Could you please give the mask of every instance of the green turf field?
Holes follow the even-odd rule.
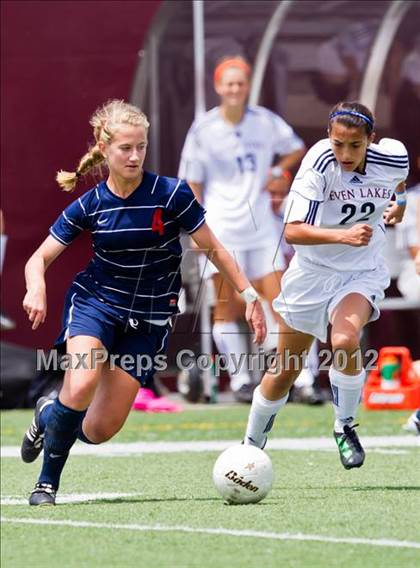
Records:
[[[60,490],[61,500],[73,500],[50,508],[28,508],[26,498],[36,479],[40,463],[24,464],[15,456],[2,459],[2,567],[141,567],[332,567],[420,567],[420,447],[414,444],[420,439],[401,432],[407,413],[391,412],[360,412],[360,437],[375,436],[399,436],[412,442],[408,445],[368,449],[364,468],[346,472],[340,464],[336,451],[290,450],[267,450],[272,459],[276,475],[273,491],[259,505],[225,506],[212,486],[211,471],[218,453],[213,451],[167,453],[163,451],[118,457],[72,456],[66,467]],[[163,415],[132,413],[124,429],[112,442],[206,441],[242,439],[249,407],[218,405],[191,409],[179,414]],[[271,438],[294,438],[331,436],[331,407],[309,407],[290,404],[281,412]],[[2,413],[2,446],[17,446],[32,414],[29,410]]]

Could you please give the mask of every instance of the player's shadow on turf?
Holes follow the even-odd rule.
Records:
[[[70,504],[73,506],[88,505],[101,504],[106,503],[110,505],[115,504],[145,503],[157,503],[180,502],[203,501],[201,502],[221,501],[220,497],[216,497],[200,498],[195,497],[185,498],[178,498],[174,497],[166,498],[128,498],[101,498],[75,502]],[[61,503],[61,505],[68,504],[66,503]]]
[[[93,500],[80,501],[72,503],[59,503],[59,505],[69,505],[74,506],[102,504],[115,505],[135,503],[158,503],[181,502],[212,502],[216,501],[223,504],[223,499],[216,496],[214,497],[201,497],[179,498],[175,497],[167,498],[113,498],[91,499]],[[259,506],[273,505],[273,501],[276,502],[280,500],[270,498],[272,499],[256,504]],[[246,504],[236,504],[235,507],[246,506]]]

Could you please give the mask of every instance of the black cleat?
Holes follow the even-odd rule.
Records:
[[[339,450],[340,458],[341,462],[345,469],[357,468],[362,466],[365,458],[365,453],[356,433],[355,428],[358,424],[352,426],[344,425],[343,433],[334,432],[334,436]]]
[[[325,401],[323,394],[319,388],[311,385],[312,386],[308,386],[298,387],[294,386],[292,387],[288,402],[298,403],[310,405],[323,405]]]
[[[31,494],[29,498],[29,505],[34,506],[51,506],[55,505],[56,491],[52,485],[47,483],[36,483],[35,487]]]
[[[257,383],[246,383],[241,385],[240,389],[233,391],[234,398],[238,402],[251,404],[253,397],[253,393],[255,389],[258,385]]]
[[[33,463],[43,449],[44,433],[40,431],[39,418],[41,411],[47,406],[53,403],[54,399],[44,396],[37,401],[34,413],[34,417],[30,426],[23,438],[21,449],[21,456],[23,461],[27,463]]]

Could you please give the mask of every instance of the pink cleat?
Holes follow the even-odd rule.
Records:
[[[165,397],[157,397],[152,390],[145,388],[140,388],[133,404],[133,409],[145,412],[180,412],[184,409],[179,405],[171,401]]]

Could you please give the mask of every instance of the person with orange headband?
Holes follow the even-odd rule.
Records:
[[[279,246],[280,237],[271,204],[270,191],[285,196],[291,183],[290,169],[296,168],[304,153],[304,144],[285,121],[271,111],[259,106],[248,106],[247,101],[250,89],[251,66],[241,56],[223,58],[216,67],[214,73],[214,88],[220,99],[220,104],[196,120],[189,130],[182,153],[179,176],[186,179],[198,199],[206,209],[209,225],[221,241],[231,252],[254,286],[255,292],[269,303],[268,311],[276,330],[270,334],[273,345],[264,347],[273,349],[277,342],[279,316],[269,307],[279,292],[281,275],[285,265],[283,255]],[[244,312],[244,305],[239,296],[211,263],[206,263],[203,272],[205,278],[212,277],[217,299],[214,311],[213,337],[219,352],[226,356],[231,388],[238,401],[251,402],[253,386],[247,365],[235,365],[235,359],[248,352],[247,336],[240,332],[239,322]]]

